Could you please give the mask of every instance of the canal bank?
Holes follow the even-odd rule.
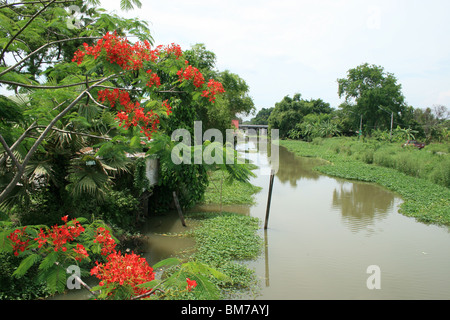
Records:
[[[335,178],[320,173],[313,169],[324,162],[315,159],[298,157],[284,147],[280,147],[280,166],[274,182],[269,228],[266,232],[259,230],[266,243],[264,254],[256,261],[249,262],[249,266],[254,268],[261,281],[261,294],[258,299],[279,299],[283,300],[312,299],[450,299],[450,277],[447,272],[450,266],[450,236],[448,228],[424,224],[398,213],[403,201],[399,195],[375,184]],[[257,204],[251,208],[249,215],[264,219],[269,181],[269,176],[259,176],[251,182],[264,189],[256,197]],[[380,289],[370,287],[374,279],[379,281]],[[261,161],[260,166],[269,164]]]
[[[258,233],[264,243],[264,248],[259,258],[244,263],[256,273],[259,289],[256,299],[269,300],[337,299],[362,300],[394,299],[423,300],[446,300],[450,298],[450,277],[448,273],[450,266],[450,235],[447,228],[418,222],[399,213],[400,208],[404,202],[399,195],[375,184],[330,177],[313,169],[325,162],[316,159],[300,157],[280,146],[279,169],[275,177],[268,230],[264,231],[261,224]],[[265,217],[270,175],[259,175],[250,182],[263,190],[255,195],[255,205],[226,205],[221,208],[264,221]],[[266,154],[260,152],[253,146],[246,156],[262,169],[271,168]],[[196,207],[193,211],[216,212],[220,207],[210,204]],[[177,216],[173,215],[173,224],[178,225]],[[255,299],[254,295],[243,298]],[[168,247],[165,254],[171,254]]]

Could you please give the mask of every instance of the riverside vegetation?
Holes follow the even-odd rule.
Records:
[[[0,299],[35,299],[66,291],[66,269],[75,264],[81,268],[82,276],[89,272],[98,277],[105,286],[97,298],[114,299],[138,298],[141,293],[153,294],[156,287],[162,298],[170,298],[177,294],[187,295],[193,299],[203,297],[201,288],[215,298],[209,278],[225,279],[220,272],[195,261],[166,261],[152,267],[179,267],[165,282],[161,282],[142,258],[134,254],[120,254],[133,247],[126,242],[138,240],[137,228],[148,214],[166,211],[173,201],[173,192],[177,192],[182,209],[191,208],[202,199],[209,182],[207,165],[175,165],[169,160],[172,149],[171,133],[180,128],[192,131],[195,122],[202,121],[205,129],[216,128],[225,132],[237,114],[247,114],[255,108],[248,94],[249,88],[243,79],[227,70],[221,71],[216,68],[216,55],[200,43],[185,51],[177,44],[155,45],[146,21],[123,18],[100,8],[97,0],[76,1],[81,13],[75,30],[67,23],[72,17],[73,1],[50,1],[46,3],[6,3],[0,7],[0,38],[4,45],[0,57],[21,56],[20,61],[0,60],[0,86],[10,92],[8,97],[0,95]],[[151,186],[143,173],[146,164],[129,156],[143,154],[160,157],[159,185]],[[100,228],[114,235],[118,250],[104,255],[96,242]],[[224,170],[240,181],[247,179],[245,166],[225,166],[217,169]],[[122,0],[121,5],[123,11],[142,6],[139,0]],[[129,264],[112,272],[96,259],[110,265]],[[80,234],[69,233],[75,222],[81,224]],[[127,272],[135,272],[133,279],[128,279]]]
[[[210,289],[216,299],[237,298],[242,295],[248,296],[258,294],[257,286],[258,282],[254,271],[245,265],[245,261],[256,259],[260,254],[263,247],[262,238],[256,233],[261,226],[261,221],[256,218],[232,212],[198,212],[193,211],[186,214],[186,219],[193,228],[189,231],[176,236],[194,238],[196,243],[189,258],[191,260],[205,264],[228,276],[211,280],[216,287]],[[232,205],[254,205],[254,195],[262,190],[248,182],[227,179],[228,173],[221,171],[210,172],[209,179],[210,183],[204,195],[203,204]],[[174,296],[170,299],[189,298],[189,296]],[[257,169],[254,165],[249,164],[250,169]],[[177,256],[184,256],[182,252]]]
[[[210,282],[205,293],[198,293],[197,296],[190,295],[183,291],[171,291],[171,294],[161,297],[170,300],[185,300],[200,297],[204,299],[231,299],[258,294],[258,282],[254,270],[250,269],[245,263],[258,257],[262,251],[263,245],[262,238],[256,233],[261,226],[261,221],[256,218],[232,212],[198,212],[194,210],[185,214],[186,220],[191,229],[183,233],[169,235],[177,237],[192,237],[195,241],[195,246],[176,253],[173,259],[210,267],[213,271],[209,278]],[[262,189],[251,184],[235,180],[227,182],[227,173],[216,171],[209,175],[210,184],[205,193],[203,204],[225,204],[250,205],[254,203],[253,195],[257,193]],[[167,270],[169,275],[180,270],[180,266]],[[196,288],[200,292],[203,288]],[[216,274],[221,276],[211,277]]]
[[[450,157],[448,153],[450,149],[450,144],[431,144],[423,150],[418,150],[413,147],[404,147],[400,144],[378,141],[374,139],[340,138],[317,138],[310,143],[302,141],[284,140],[279,143],[299,156],[325,159],[329,163],[318,167],[315,169],[327,175],[348,179],[376,183],[399,194],[404,200],[400,211],[403,215],[413,217],[422,222],[432,224],[450,226]]]

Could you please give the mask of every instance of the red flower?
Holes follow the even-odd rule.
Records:
[[[150,291],[152,289],[139,288],[136,286],[154,280],[155,276],[151,267],[150,267],[145,259],[133,253],[123,255],[119,252],[114,252],[107,257],[108,261],[104,264],[96,262],[96,266],[91,269],[91,275],[95,275],[100,281],[101,279],[100,285],[109,287],[116,287],[116,285],[124,285],[131,286],[135,295],[140,295]]]
[[[30,239],[28,239],[28,236],[25,231],[26,231],[26,227],[24,227],[24,228],[20,230],[16,230],[6,237],[11,240],[14,253],[15,257],[19,255],[19,251],[23,252],[28,248]]]
[[[154,85],[156,85],[158,88],[161,84],[160,79],[158,75],[156,73],[152,73],[152,70],[148,70],[147,73],[150,74],[150,79],[147,83],[146,85],[151,88]]]
[[[166,108],[166,112],[168,116],[171,114],[172,114],[172,107],[169,105],[168,100],[165,100],[162,104],[162,106]]]
[[[173,43],[169,46],[166,46],[166,52],[169,54],[175,54],[177,61],[183,54],[181,47],[178,45]]]
[[[103,54],[108,62],[119,65],[124,70],[140,70],[143,66],[143,62],[152,60],[153,61],[157,59],[158,53],[154,51],[152,52],[148,41],[144,41],[144,43],[138,42],[133,45],[131,45],[127,39],[118,36],[116,32],[112,34],[108,32],[103,38],[99,40],[95,46],[90,46],[85,43],[83,46],[85,51],[78,50],[74,55],[73,62],[82,63],[86,55],[91,55],[96,59]]]
[[[101,227],[97,229],[96,239],[95,237],[94,242],[94,243],[98,243],[102,245],[101,252],[101,254],[105,256],[111,253],[114,253],[116,245],[115,241],[110,234],[110,232],[106,229],[102,227]]]
[[[73,225],[68,225],[68,216],[66,216],[61,219],[65,222],[65,225],[59,226],[55,225],[46,232],[42,228],[38,236],[38,237],[33,240],[38,241],[39,245],[38,248],[40,248],[46,243],[50,244],[54,246],[53,250],[56,252],[61,248],[64,253],[68,249],[65,246],[67,243],[72,241],[79,236],[86,230],[84,228],[76,219],[72,220]]]
[[[84,246],[80,244],[77,244],[77,247],[73,249],[76,254],[77,252],[77,256],[74,258],[78,261],[82,261],[81,260],[88,257],[89,256]]]
[[[188,278],[186,278],[187,284],[186,290],[190,291],[197,286],[197,282],[195,280],[191,280]]]
[[[202,97],[208,97],[210,102],[215,102],[217,93],[218,94],[225,93],[225,91],[222,84],[219,82],[213,79],[210,79],[208,85],[208,90],[204,90],[202,94]]]
[[[188,65],[185,69],[181,68],[177,73],[179,77],[179,81],[181,82],[184,80],[193,80],[193,84],[198,88],[202,87],[204,83],[204,78],[200,71],[196,68],[190,65]]]

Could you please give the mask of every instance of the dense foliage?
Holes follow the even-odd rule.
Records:
[[[341,136],[371,136],[391,142],[398,141],[399,137],[405,140],[420,139],[427,143],[449,141],[450,113],[447,107],[441,105],[437,105],[423,109],[416,108],[407,105],[399,83],[394,75],[385,71],[383,67],[365,63],[349,70],[346,78],[338,79],[338,96],[345,99],[342,104],[334,108],[320,99],[303,100],[298,92],[292,97],[286,96],[272,108],[262,108],[250,122],[252,124],[268,124],[274,129],[280,129],[280,138],[288,138],[298,140],[311,141],[315,138],[321,138]]]
[[[104,221],[123,234],[137,225],[147,202],[154,211],[166,211],[173,201],[172,192],[178,192],[182,207],[190,207],[202,198],[208,184],[207,167],[201,164],[174,166],[167,156],[173,146],[170,136],[175,129],[193,130],[194,121],[204,121],[204,129],[215,127],[222,130],[228,129],[237,112],[249,113],[254,107],[245,81],[229,71],[220,72],[215,69],[215,55],[202,45],[196,45],[187,51],[174,43],[155,46],[146,22],[135,19],[126,19],[97,8],[99,0],[57,1],[3,3],[0,7],[0,40],[2,44],[0,55],[0,86],[10,91],[10,96],[0,96],[0,209],[5,213],[0,230],[2,251],[15,253],[24,260],[12,262],[20,264],[14,275],[21,278],[31,275],[33,266],[38,266],[40,282],[49,282],[52,292],[61,291],[64,285],[66,261],[90,263],[91,252],[93,231],[86,225]],[[144,269],[138,256],[117,253],[113,256],[107,256],[108,260],[98,264],[95,275],[113,266],[124,265],[134,269]],[[156,155],[160,156],[158,185],[150,186],[145,175],[145,158]],[[104,291],[103,298],[129,297],[143,293],[133,281],[131,288],[117,294],[115,285]],[[75,217],[86,224],[75,236],[67,225],[58,227],[61,217]],[[220,167],[235,173],[234,177],[245,180],[251,172],[245,168]],[[101,280],[122,284],[118,274],[101,275]],[[124,10],[140,5],[139,0],[122,0],[121,5]],[[151,277],[138,274],[139,283],[155,281]],[[74,19],[72,11],[75,6],[82,13]],[[51,238],[55,251],[45,250]],[[59,242],[58,233],[69,237]],[[65,247],[80,237],[81,242]],[[190,281],[187,288],[192,289],[194,282]],[[146,202],[152,194],[155,201]]]
[[[330,104],[326,103],[320,99],[316,100],[306,100],[302,99],[300,94],[295,94],[293,98],[288,96],[284,97],[282,101],[276,104],[275,108],[271,113],[268,119],[269,126],[275,129],[279,129],[280,138],[284,138],[288,137],[291,131],[295,129],[297,124],[303,121],[304,117],[310,114],[319,114],[323,113],[326,114],[332,111]]]

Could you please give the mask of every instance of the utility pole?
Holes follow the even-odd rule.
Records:
[[[391,125],[390,136],[390,140],[392,139],[393,127],[394,117],[394,113],[392,113],[391,118]]]
[[[268,229],[268,225],[270,209],[272,196],[274,181],[275,172],[272,170],[270,179],[269,190],[268,201],[267,205],[265,223],[264,230],[266,230]]]
[[[363,115],[361,115],[360,128],[360,132],[362,135],[362,131],[363,119]]]
[[[362,135],[362,131],[363,121],[363,115],[361,115],[360,125],[359,138],[360,139]]]

